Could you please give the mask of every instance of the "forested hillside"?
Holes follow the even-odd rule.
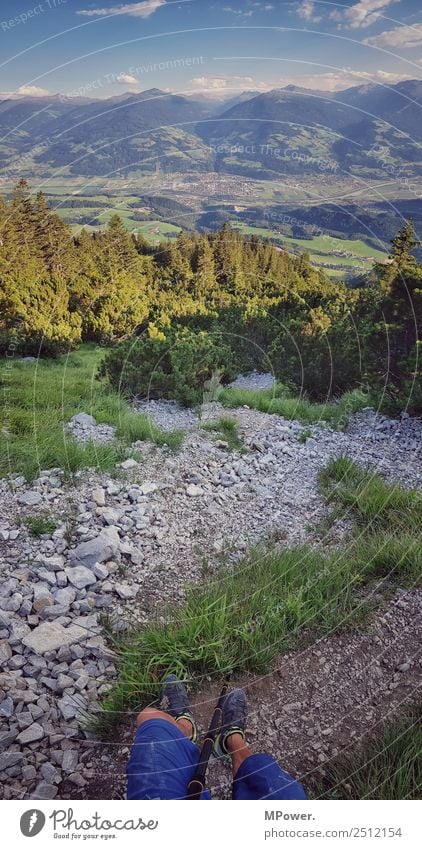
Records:
[[[0,204],[0,328],[1,350],[50,356],[75,347],[84,339],[115,346],[104,368],[111,379],[130,394],[142,393],[153,365],[172,345],[191,370],[182,380],[194,389],[218,371],[222,377],[247,367],[272,368],[277,378],[291,388],[304,390],[314,399],[340,394],[363,383],[383,392],[391,408],[421,409],[421,391],[417,383],[418,326],[420,321],[422,268],[411,255],[416,245],[412,224],[407,224],[393,241],[390,262],[376,267],[362,287],[352,290],[327,278],[322,271],[312,267],[306,255],[296,257],[253,238],[247,240],[227,226],[217,232],[204,235],[182,233],[176,241],[153,247],[128,233],[118,216],[113,217],[105,231],[73,238],[67,225],[49,208],[41,192],[33,199],[24,180],[17,185],[12,201]],[[159,396],[175,390],[175,364],[164,358],[155,390]],[[135,363],[122,377],[122,360]],[[182,393],[182,401],[194,400]]]
[[[333,93],[306,89],[292,85],[263,92],[247,93],[233,102],[223,102],[220,107],[158,88],[101,99],[52,96],[3,99],[0,103],[0,133],[6,140],[0,151],[0,165],[10,174],[24,174],[29,177],[56,174],[62,170],[70,176],[128,175],[134,172],[155,172],[158,166],[165,173],[214,171],[224,174],[237,174],[269,180],[280,174],[349,174],[379,178],[388,173],[399,178],[420,176],[420,125],[418,111],[422,96],[421,80],[415,79],[389,86],[368,84]]]

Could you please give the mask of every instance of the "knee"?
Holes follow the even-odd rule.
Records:
[[[151,707],[147,707],[140,712],[137,716],[136,721],[136,726],[137,728],[143,723],[148,720],[155,719],[163,717],[163,713],[159,710]]]

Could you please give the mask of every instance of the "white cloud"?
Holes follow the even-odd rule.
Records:
[[[364,43],[370,45],[381,47],[408,48],[417,47],[422,45],[422,23],[411,26],[409,25],[397,27],[395,29],[382,32],[377,35],[365,39]]]
[[[191,80],[192,84],[197,88],[204,90],[235,90],[240,88],[242,89],[246,87],[255,86],[253,78],[249,76],[237,76],[236,75],[229,77],[198,77]]]
[[[331,12],[329,17],[333,20],[338,21],[346,27],[353,29],[365,28],[371,25],[381,18],[388,7],[393,3],[401,2],[401,0],[358,0],[358,2],[346,9],[342,10],[337,9]]]
[[[109,8],[98,8],[82,10],[77,11],[76,14],[88,17],[104,17],[112,15],[127,15],[133,17],[137,17],[146,18],[153,14],[156,10],[166,4],[167,0],[141,0],[143,2],[122,4]]]
[[[243,76],[223,77],[198,77],[191,80],[192,90],[205,92],[208,97],[221,98],[231,93],[235,94],[245,90],[251,90],[263,92],[292,85],[307,89],[330,93],[337,92],[364,83],[392,85],[409,78],[409,74],[402,74],[386,71],[381,69],[369,72],[345,68],[337,72],[329,72],[318,74],[307,74],[281,77],[268,81],[257,80],[252,77]]]
[[[20,96],[33,97],[40,97],[47,96],[51,93],[48,90],[37,86],[29,85],[22,85],[16,90],[16,94]]]
[[[25,97],[41,97],[50,96],[50,92],[46,89],[37,86],[27,85],[23,85],[19,87],[19,88],[12,92],[0,92],[0,99],[19,99]]]
[[[253,77],[247,76],[234,75],[229,77],[201,77],[193,78],[190,82],[192,88],[192,92],[196,92],[200,91],[208,97],[218,99],[228,95],[250,90],[263,91],[268,91],[275,87],[274,83],[255,80]]]
[[[313,0],[303,0],[296,9],[296,12],[298,16],[308,22],[316,23],[322,20],[321,16],[316,14],[315,5]]]
[[[337,73],[331,72],[319,74],[306,74],[299,76],[281,78],[270,87],[275,88],[281,88],[292,84],[299,87],[329,93],[338,92],[363,83],[363,82],[375,84],[379,83],[389,85],[393,85],[404,80],[409,78],[409,74],[400,74],[381,70],[376,70],[372,72],[358,71],[348,68],[346,68]]]
[[[250,17],[254,14],[252,10],[246,11],[240,9],[236,9],[232,7],[228,6],[224,6],[221,10],[227,13],[233,14],[240,17]]]
[[[117,83],[121,84],[122,85],[138,85],[139,81],[137,78],[131,75],[122,73],[117,78]]]
[[[371,83],[395,84],[402,81],[409,79],[409,74],[402,74],[384,71],[380,69],[372,72],[358,71],[351,71],[349,72],[356,83],[360,78]]]

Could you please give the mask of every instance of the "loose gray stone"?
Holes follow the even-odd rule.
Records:
[[[12,650],[8,641],[6,640],[0,640],[0,664],[4,666],[12,656]]]
[[[44,714],[45,712],[42,708],[42,707],[37,704],[30,704],[29,706],[29,710],[34,720],[41,718]]]
[[[0,754],[0,773],[5,770],[18,764],[22,761],[24,757],[23,753],[19,752],[4,752]]]
[[[111,559],[119,550],[120,539],[117,527],[112,526],[103,529],[98,536],[91,540],[79,544],[73,553],[73,560],[87,567],[91,567],[96,563],[104,562]]]
[[[8,629],[10,624],[10,619],[8,615],[0,609],[0,629]]]
[[[32,765],[25,765],[22,769],[22,776],[24,780],[25,781],[29,782],[35,779],[37,774],[35,767]]]
[[[0,703],[0,716],[4,717],[9,718],[13,715],[14,708],[13,701],[9,696],[5,700]]]
[[[95,418],[91,415],[85,413],[85,412],[81,412],[71,417],[70,422],[77,425],[84,426],[95,426],[97,423]]]
[[[35,506],[41,503],[43,499],[41,494],[37,491],[29,491],[23,494],[18,497],[18,502],[25,506]]]
[[[138,463],[132,458],[128,458],[120,464],[120,467],[125,470],[129,470],[134,468],[138,466]]]
[[[26,598],[19,609],[19,615],[25,617],[31,614],[32,608],[32,601]]]
[[[25,664],[25,658],[21,656],[16,654],[9,660],[9,664],[8,664],[10,669],[14,670],[22,668]]]
[[[115,590],[119,597],[123,599],[130,599],[135,597],[137,593],[137,590],[130,586],[126,584],[117,583],[119,584],[115,584]]]
[[[17,619],[13,621],[11,636],[10,639],[11,644],[16,645],[16,643],[21,641],[24,636],[30,632],[30,629],[26,622],[20,619]]]
[[[64,566],[64,557],[60,555],[55,555],[48,557],[40,555],[38,560],[44,568],[50,571],[57,572],[61,571]]]
[[[72,719],[77,716],[78,713],[86,707],[86,701],[78,695],[65,695],[62,699],[58,700],[57,705],[64,719]]]
[[[62,778],[61,774],[53,764],[49,762],[42,764],[40,771],[42,776],[45,780],[47,782],[51,784],[58,784],[61,782]]]
[[[122,511],[116,509],[110,508],[106,508],[102,514],[102,518],[104,522],[108,525],[116,525],[122,515]]]
[[[2,750],[6,748],[10,745],[16,740],[18,732],[16,728],[13,728],[7,731],[0,731],[0,749]]]
[[[105,500],[105,490],[101,487],[96,487],[92,492],[91,496],[93,501],[99,506],[105,506],[106,501]]]
[[[10,598],[0,597],[0,609],[4,611],[12,612],[13,613],[18,611],[22,603],[23,599],[21,595],[17,594]]]
[[[67,688],[73,687],[74,683],[74,681],[70,676],[60,673],[58,677],[57,682],[58,690],[62,691]]]
[[[140,491],[142,495],[148,495],[153,493],[157,490],[157,486],[154,482],[147,481],[140,485]]]
[[[68,567],[66,570],[66,575],[70,583],[78,589],[80,590],[86,587],[96,583],[97,580],[93,572],[84,565],[79,565],[72,567]]]
[[[33,608],[36,613],[41,613],[44,608],[49,607],[53,604],[53,596],[47,591],[43,590],[42,593],[37,594],[35,590],[34,597]]]
[[[65,628],[60,624],[52,622],[41,624],[24,637],[22,641],[24,645],[30,648],[37,654],[43,654],[80,641],[87,638],[87,631],[78,625],[72,624]]]
[[[37,723],[34,723],[20,733],[17,738],[18,742],[23,745],[41,740],[45,735],[43,727]]]
[[[18,723],[19,728],[23,730],[29,727],[33,722],[33,718],[32,714],[28,711],[23,712],[16,715],[16,719]]]
[[[94,574],[98,580],[104,580],[108,577],[109,573],[109,572],[108,568],[104,565],[99,563],[96,563],[92,568],[92,570]]]
[[[75,771],[78,765],[78,754],[76,750],[71,750],[71,749],[64,752],[63,757],[62,764],[62,768],[65,772],[70,773]]]
[[[58,792],[58,787],[45,781],[41,781],[37,786],[34,792],[30,798],[36,800],[47,800],[55,798]]]
[[[55,593],[55,601],[59,604],[64,604],[69,606],[75,601],[76,597],[76,592],[73,588],[69,587],[64,588],[60,589]]]
[[[196,497],[200,496],[204,494],[204,490],[201,487],[194,484],[190,484],[187,488],[186,490],[186,494],[190,497]]]

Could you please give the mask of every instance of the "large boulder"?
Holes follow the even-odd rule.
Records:
[[[97,423],[94,417],[84,412],[81,412],[71,417],[70,423],[84,427],[87,426],[96,426]]]

